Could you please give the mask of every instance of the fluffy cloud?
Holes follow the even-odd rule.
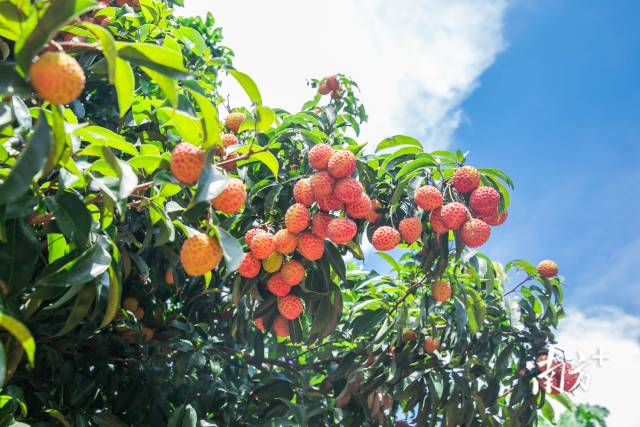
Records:
[[[305,87],[305,78],[319,77],[337,72],[348,74],[358,82],[370,117],[370,124],[364,128],[363,140],[374,144],[386,136],[399,133],[406,133],[419,138],[430,148],[443,147],[450,144],[453,133],[464,116],[460,106],[477,85],[478,78],[504,47],[502,26],[507,0],[400,0],[396,1],[330,0],[310,6],[308,2],[281,0],[277,2],[243,1],[211,2],[207,0],[187,0],[183,14],[201,14],[211,10],[224,30],[225,42],[237,52],[236,67],[252,76],[262,91],[265,104],[295,110],[313,93]],[[243,104],[246,99],[236,100]]]

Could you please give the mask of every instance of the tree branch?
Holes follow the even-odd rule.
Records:
[[[507,292],[502,295],[505,296],[510,294],[514,292],[520,287],[528,281],[532,279],[535,276],[529,275],[521,282],[513,288]]]

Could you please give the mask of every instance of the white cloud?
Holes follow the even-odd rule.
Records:
[[[319,3],[282,0],[271,2],[256,0],[213,2],[209,0],[186,0],[185,14],[203,14],[210,9],[224,31],[225,43],[234,49],[237,56],[234,62],[237,68],[252,76],[262,91],[264,104],[294,110],[313,94],[305,85],[305,78],[320,77],[338,72],[349,75],[358,82],[370,119],[363,131],[362,140],[376,144],[384,137],[399,133],[406,133],[425,141],[428,148],[447,146],[463,117],[461,105],[478,84],[478,78],[504,47],[502,23],[508,0],[400,0],[392,2],[381,0],[329,0]]]
[[[635,405],[637,401],[636,387],[640,380],[640,317],[626,314],[612,307],[602,307],[585,312],[573,307],[567,310],[567,317],[561,321],[557,337],[559,343],[558,347],[564,350],[568,358],[578,360],[578,351],[587,359],[600,351],[611,359],[605,360],[600,367],[595,360],[586,370],[591,379],[588,389],[576,391],[574,400],[583,403],[598,404],[606,407],[612,412],[607,420],[609,425],[619,427],[640,427],[640,420]]]

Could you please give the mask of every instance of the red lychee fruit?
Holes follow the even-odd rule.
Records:
[[[438,208],[430,212],[429,221],[432,228],[435,233],[439,235],[448,232],[448,228],[443,225],[441,213],[442,208]]]
[[[308,227],[310,219],[310,213],[308,209],[304,205],[300,203],[296,203],[289,207],[285,215],[285,223],[287,230],[293,233],[299,233]]]
[[[245,115],[240,112],[232,112],[226,117],[225,121],[225,125],[228,129],[234,133],[238,133],[239,128],[245,119]]]
[[[240,276],[247,278],[251,278],[255,277],[259,274],[261,267],[260,261],[255,258],[251,253],[245,253],[242,261],[238,269]]]
[[[344,244],[352,240],[355,236],[357,232],[357,226],[355,222],[347,218],[342,217],[333,219],[329,224],[327,230],[327,236],[333,243],[338,244]]]
[[[474,212],[477,212],[481,214],[491,213],[496,212],[500,201],[500,195],[493,187],[479,187],[472,192],[469,199],[470,205]]]
[[[238,158],[241,156],[236,152],[232,152],[223,156],[222,161],[225,162],[221,164],[221,167],[229,171],[236,171],[237,169],[237,161],[233,161],[233,160]]]
[[[475,168],[470,166],[464,166],[457,169],[453,175],[452,184],[456,190],[462,193],[468,193],[477,188],[480,182],[480,175],[479,171]]]
[[[440,344],[440,340],[432,337],[427,337],[423,343],[423,348],[425,352],[426,353],[431,354],[433,353],[439,348]]]
[[[299,317],[303,310],[302,300],[298,297],[294,295],[286,295],[286,296],[279,298],[277,304],[279,313],[285,318],[289,320],[293,320]]]
[[[506,221],[508,214],[507,210],[502,212],[498,212],[491,214],[486,214],[488,215],[482,214],[478,216],[478,217],[488,224],[492,226],[498,226],[502,224]]]
[[[298,240],[297,236],[293,233],[286,229],[278,231],[274,236],[274,240],[276,251],[282,254],[290,254],[295,250],[297,246]]]
[[[375,230],[372,237],[372,244],[375,249],[379,251],[386,251],[390,250],[394,248],[400,243],[401,237],[399,232],[395,229],[391,227],[387,226],[382,226]]]
[[[334,188],[333,193],[336,198],[342,202],[347,204],[355,202],[362,196],[363,192],[363,187],[361,183],[357,180],[351,177],[347,177],[341,179],[336,183]]]
[[[475,248],[484,244],[490,238],[490,226],[481,220],[473,217],[464,223],[460,230],[460,235],[463,242],[467,247]]]
[[[39,98],[54,104],[64,105],[73,102],[82,93],[85,83],[85,75],[83,69],[75,58],[63,52],[54,52],[48,51],[39,56],[32,64],[29,70],[29,77],[31,84]]]
[[[252,228],[245,233],[245,241],[248,248],[251,244],[252,240],[254,236],[260,233],[264,233],[265,231],[261,229],[257,228]]]
[[[171,154],[170,169],[177,180],[184,184],[193,184],[198,180],[205,163],[205,153],[200,148],[188,143],[184,142],[176,145]]]
[[[180,261],[186,273],[192,276],[200,276],[216,268],[219,264],[222,258],[223,252],[218,242],[214,239],[203,233],[198,233],[185,240],[181,248],[180,255]]]
[[[469,213],[467,209],[462,203],[456,202],[452,202],[445,205],[441,208],[440,216],[442,220],[442,224],[449,230],[457,230],[466,221],[469,216]]]
[[[312,224],[311,229],[313,234],[314,234],[321,239],[327,238],[327,230],[329,223],[336,218],[332,215],[322,212],[318,212],[313,215],[312,220]]]
[[[244,183],[238,178],[231,177],[228,180],[224,190],[217,196],[211,200],[211,203],[214,208],[219,211],[226,214],[233,214],[241,210],[245,203],[247,195],[246,189]]]
[[[418,217],[410,217],[404,219],[400,221],[399,226],[399,230],[403,240],[410,244],[414,242],[420,238],[423,228],[422,223]]]
[[[294,186],[293,193],[295,201],[308,207],[311,206],[315,199],[314,194],[312,190],[310,178],[305,178],[296,182]]]
[[[539,275],[546,278],[555,277],[558,273],[558,266],[554,261],[550,260],[543,260],[538,264],[537,268]]]
[[[289,321],[281,315],[277,314],[273,321],[272,326],[272,330],[276,335],[276,336],[284,338],[289,336]]]
[[[351,217],[360,219],[368,217],[372,210],[371,202],[369,197],[365,194],[362,194],[361,197],[354,202],[346,205],[346,213]]]
[[[304,279],[305,275],[305,270],[303,264],[299,261],[292,259],[284,263],[280,271],[285,282],[291,286],[297,285]]]
[[[326,212],[335,211],[339,211],[344,209],[344,204],[337,199],[332,193],[330,195],[317,198],[317,202],[319,209]]]
[[[341,178],[349,176],[355,171],[356,167],[356,159],[353,153],[347,150],[338,150],[333,154],[329,160],[328,164],[328,168],[329,172],[333,177],[337,178]]]
[[[325,171],[321,171],[314,174],[310,177],[311,188],[316,198],[318,198],[332,194],[335,183],[334,179],[329,173]]]
[[[305,233],[300,235],[298,241],[298,252],[306,259],[312,261],[316,261],[320,259],[323,255],[324,251],[324,244],[323,240],[313,234],[309,233]]]
[[[432,292],[432,297],[435,302],[441,303],[446,301],[450,299],[452,291],[450,284],[446,281],[438,280],[433,283],[431,288]]]
[[[266,232],[258,233],[252,237],[250,247],[252,253],[254,257],[260,260],[265,259],[275,251],[275,242],[273,234]]]
[[[254,323],[257,329],[264,333],[265,331],[264,321],[262,317],[261,317],[254,319]]]
[[[326,95],[330,93],[331,93],[331,88],[330,90],[327,84],[325,79],[324,81],[321,81],[318,87],[318,93],[321,95]]]
[[[334,154],[334,149],[330,145],[321,143],[316,145],[311,148],[308,154],[308,160],[311,167],[317,170],[323,170],[327,168],[330,157]]]
[[[234,134],[228,133],[221,133],[220,136],[221,140],[223,144],[223,147],[218,146],[216,150],[216,155],[221,155],[225,148],[235,145],[239,145],[239,141],[238,139]]]
[[[281,273],[275,273],[267,280],[266,284],[268,291],[277,296],[281,297],[289,294],[291,286],[285,282],[283,277]]]
[[[414,198],[415,204],[424,210],[430,211],[441,207],[443,199],[442,195],[438,189],[434,186],[426,185],[419,188],[416,192]]]

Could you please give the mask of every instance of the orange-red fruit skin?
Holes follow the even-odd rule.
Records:
[[[439,302],[446,302],[451,297],[452,291],[451,287],[448,282],[443,281],[439,280],[432,284],[432,297],[434,301]]]
[[[400,243],[401,237],[399,232],[393,228],[388,226],[382,226],[375,230],[372,237],[372,244],[375,249],[379,251],[386,251],[390,250],[394,248]]]
[[[289,207],[285,215],[285,223],[287,230],[293,233],[299,233],[306,229],[309,223],[310,219],[310,212],[302,203],[297,203]]]
[[[410,217],[404,219],[400,221],[399,225],[399,229],[402,239],[409,243],[409,244],[414,242],[420,238],[423,228],[422,223],[419,218],[415,217]]]
[[[273,234],[267,232],[263,232],[255,235],[251,241],[250,247],[251,251],[255,258],[260,260],[265,259],[275,251],[275,243]]]
[[[467,208],[461,203],[457,202],[452,202],[445,205],[441,208],[441,215],[442,223],[447,229],[452,230],[458,230],[467,219],[469,215]]]
[[[355,202],[362,197],[363,191],[363,187],[361,183],[357,180],[351,177],[347,177],[339,180],[335,185],[333,192],[334,196],[343,203],[347,204]]]
[[[367,218],[372,211],[372,207],[370,199],[366,194],[363,194],[354,202],[346,205],[346,211],[347,215],[353,218],[362,219]]]
[[[329,160],[328,165],[328,170],[330,174],[336,178],[341,178],[349,176],[355,171],[356,167],[356,159],[353,153],[347,150],[338,150],[333,154]]]
[[[298,252],[306,259],[312,261],[316,261],[320,259],[323,255],[324,251],[324,244],[323,240],[313,234],[309,233],[304,233],[299,236],[298,243]]]
[[[298,239],[296,235],[288,230],[284,229],[278,231],[274,236],[274,240],[276,251],[282,254],[289,254],[293,252],[296,248]]]
[[[488,224],[492,226],[498,226],[504,223],[509,215],[507,211],[500,212],[496,212],[492,214],[483,214],[479,215],[479,218]]]
[[[333,194],[329,194],[328,196],[324,196],[317,198],[317,202],[319,209],[326,212],[335,211],[339,211],[344,209],[344,204],[337,199]]]
[[[299,317],[303,310],[302,300],[298,297],[294,295],[286,295],[286,296],[279,298],[277,304],[279,313],[285,318],[289,320],[293,320]]]
[[[184,184],[190,185],[196,182],[198,179],[204,166],[205,160],[205,154],[202,150],[187,142],[183,142],[176,145],[172,151],[171,155],[170,168],[177,180]]]
[[[440,344],[440,340],[436,339],[432,337],[427,337],[423,343],[423,348],[425,352],[425,353],[432,354],[439,348]]]
[[[284,338],[289,336],[289,321],[281,315],[277,314],[273,321],[272,326],[272,330],[276,336]]]
[[[264,333],[265,332],[265,328],[263,318],[259,317],[254,320],[254,323],[257,329]]]
[[[546,278],[555,277],[558,273],[558,266],[554,261],[550,260],[543,260],[538,264],[537,268],[539,275]]]
[[[245,233],[245,241],[247,246],[250,246],[253,238],[256,235],[260,233],[264,233],[265,231],[261,229],[257,228],[252,228]]]
[[[304,267],[302,263],[296,260],[292,259],[283,264],[280,271],[284,280],[288,285],[293,286],[297,285],[304,279],[305,273]]]
[[[294,198],[297,202],[309,207],[312,205],[315,200],[315,197],[311,185],[311,180],[307,177],[296,182],[294,186],[293,192]]]
[[[226,117],[225,121],[225,125],[228,129],[234,133],[237,133],[239,129],[245,118],[245,114],[238,112],[232,112]]]
[[[332,194],[335,183],[335,180],[332,175],[325,171],[321,171],[312,175],[310,179],[311,187],[312,191],[316,198],[318,198]]]
[[[469,201],[470,205],[474,212],[477,212],[481,214],[486,214],[496,212],[500,201],[500,195],[493,187],[479,187],[471,193]]]
[[[312,233],[321,239],[327,238],[327,232],[329,223],[335,218],[334,216],[324,212],[317,212],[312,216],[311,227]]]
[[[255,258],[251,253],[245,253],[242,261],[238,269],[240,276],[247,278],[251,278],[256,277],[260,273],[261,265],[260,261]]]
[[[480,182],[480,175],[479,171],[475,168],[470,166],[464,166],[457,169],[454,174],[452,180],[453,185],[456,190],[462,193],[467,193],[472,191],[477,188]]]
[[[217,196],[213,199],[211,201],[212,206],[219,211],[226,214],[233,214],[241,210],[245,203],[247,195],[246,189],[244,183],[238,178],[231,177],[229,178],[224,190]]]
[[[357,232],[357,226],[355,222],[347,218],[342,217],[333,219],[329,224],[327,230],[327,236],[333,243],[338,244],[344,244],[352,240],[355,236]]]
[[[236,152],[233,152],[226,154],[222,159],[224,163],[220,165],[225,169],[229,171],[236,171],[237,169],[237,161],[231,161],[240,157],[240,155]]]
[[[267,280],[266,284],[268,291],[277,296],[282,297],[289,294],[291,285],[287,284],[283,278],[281,273],[275,273]]]
[[[424,210],[431,211],[438,208],[442,206],[443,199],[442,195],[439,190],[435,187],[430,185],[426,185],[421,187],[417,190],[415,195],[414,200],[417,205]]]
[[[429,221],[432,228],[435,233],[439,235],[448,232],[448,228],[443,224],[441,212],[442,208],[438,208],[431,211],[429,217]]]
[[[222,258],[222,249],[216,240],[204,234],[200,233],[186,239],[181,247],[180,256],[180,261],[186,273],[192,276],[200,276],[212,270],[218,266]]]
[[[73,102],[82,93],[85,83],[85,75],[82,68],[75,58],[63,52],[53,52],[49,51],[44,53],[31,64],[29,71],[29,78],[32,86],[36,92],[39,98],[52,103],[64,105]]]
[[[489,239],[491,230],[488,224],[481,220],[476,218],[472,218],[464,223],[460,230],[460,235],[463,242],[466,246],[473,248],[481,246]]]
[[[330,145],[326,144],[317,144],[310,149],[308,156],[308,160],[311,167],[317,170],[323,170],[327,168],[329,160],[334,153],[333,149]]]

